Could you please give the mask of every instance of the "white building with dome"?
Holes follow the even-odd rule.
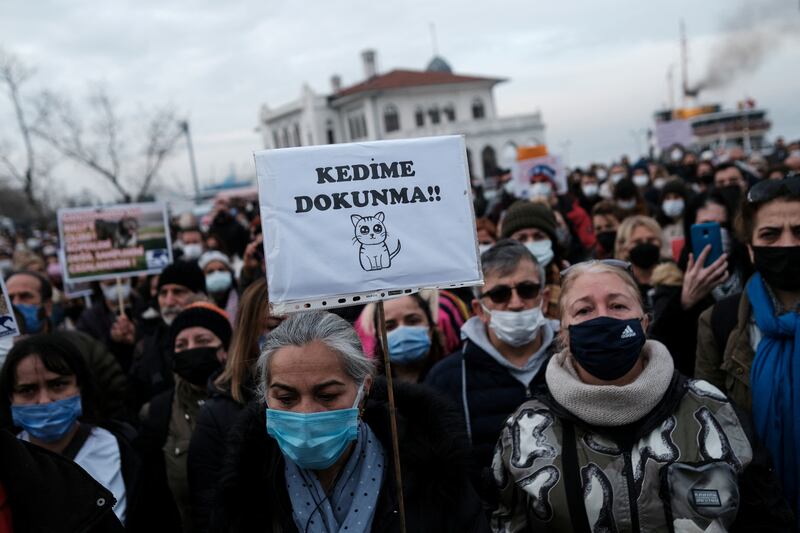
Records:
[[[501,117],[497,116],[493,87],[506,79],[455,74],[448,63],[439,56],[433,57],[425,71],[397,69],[381,74],[377,72],[375,51],[367,50],[362,53],[366,79],[354,85],[343,88],[339,76],[332,76],[330,94],[317,94],[306,83],[298,99],[278,107],[262,106],[258,125],[266,148],[276,148],[347,142],[407,138],[464,133],[472,177],[480,179],[496,174],[498,166],[507,166],[513,161],[517,146],[545,144],[545,128],[539,112],[527,114]]]

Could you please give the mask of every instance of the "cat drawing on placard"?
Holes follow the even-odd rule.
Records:
[[[401,245],[398,239],[396,249],[391,252],[386,242],[388,235],[384,222],[384,212],[379,212],[375,215],[362,217],[358,215],[351,215],[351,221],[354,227],[354,236],[353,241],[359,243],[359,258],[362,269],[366,271],[380,270],[391,267],[391,260],[399,253]]]

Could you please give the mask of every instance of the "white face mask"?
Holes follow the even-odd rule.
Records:
[[[516,195],[516,185],[514,181],[513,180],[509,180],[503,186],[503,188],[507,194]]]
[[[552,242],[548,239],[543,240],[526,242],[525,245],[537,260],[537,261],[543,268],[549,265],[555,255],[552,248]]]
[[[595,173],[595,174],[600,182],[604,181],[608,176],[606,170],[602,169],[597,169]]]
[[[680,161],[682,159],[683,155],[682,151],[678,149],[675,149],[671,151],[670,156],[671,160],[674,162]]]
[[[102,286],[102,290],[105,300],[109,302],[116,303],[120,297],[124,300],[130,297],[131,287],[129,282],[122,282],[124,283]]]
[[[619,199],[617,202],[618,207],[624,210],[630,210],[635,208],[636,206],[636,200],[634,199],[625,200]]]
[[[625,176],[625,174],[620,172],[616,172],[618,173],[613,173],[610,175],[610,179],[613,184],[616,184],[622,180]]]
[[[649,180],[648,176],[642,174],[638,174],[633,176],[633,181],[636,186],[641,188],[647,186],[649,182]]]
[[[182,247],[183,253],[183,257],[187,260],[193,260],[197,259],[202,255],[203,251],[203,245],[196,243],[189,244],[184,244]]]
[[[526,345],[534,340],[545,321],[541,308],[539,307],[517,312],[512,311],[490,310],[483,306],[484,311],[490,315],[489,327],[494,332],[498,339],[509,345],[516,347]]]
[[[598,195],[599,191],[599,186],[596,184],[588,184],[580,186],[583,193],[587,198],[592,199]]]
[[[653,183],[654,187],[658,189],[662,189],[666,183],[668,181],[664,178],[656,178]]]
[[[683,213],[684,207],[684,201],[681,199],[673,199],[671,200],[665,200],[662,204],[662,210],[666,216],[674,218],[679,216]]]
[[[478,245],[479,253],[482,254],[488,250],[494,245],[491,244],[480,244]]]
[[[545,197],[549,197],[551,193],[552,189],[549,183],[540,182],[531,184],[529,188],[529,198]]]

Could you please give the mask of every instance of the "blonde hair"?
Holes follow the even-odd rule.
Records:
[[[638,286],[632,275],[622,268],[595,260],[591,260],[585,262],[576,264],[568,269],[562,279],[560,296],[558,302],[558,310],[561,326],[559,335],[559,339],[563,347],[566,339],[567,331],[565,325],[566,311],[565,313],[566,299],[578,278],[587,274],[612,274],[618,277],[629,290],[637,303],[644,314],[644,303]]]
[[[635,215],[624,219],[621,223],[617,230],[617,235],[615,244],[614,257],[618,259],[622,259],[627,260],[628,258],[624,256],[624,250],[632,235],[636,228],[642,226],[648,229],[663,243],[662,231],[660,226],[657,221],[650,217],[642,215]]]

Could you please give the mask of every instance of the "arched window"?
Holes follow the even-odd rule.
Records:
[[[293,137],[294,142],[294,146],[301,146],[302,144],[300,132],[300,128],[298,124],[294,124]]]
[[[480,98],[474,98],[472,105],[472,113],[473,119],[481,119],[485,117],[485,110],[483,102]]]
[[[452,103],[448,103],[443,110],[445,117],[449,122],[454,122],[456,119],[456,113],[454,105]]]
[[[439,108],[434,106],[429,109],[428,113],[432,124],[439,124],[441,119],[440,112]]]
[[[496,153],[493,147],[488,145],[482,150],[481,155],[483,171],[484,178],[497,175],[497,164]]]
[[[423,109],[418,107],[415,112],[415,118],[416,126],[419,127],[423,127],[425,123],[425,115]]]
[[[333,121],[329,119],[326,123],[326,135],[328,144],[335,144],[335,137]]]
[[[398,112],[396,106],[389,104],[384,109],[384,121],[385,131],[388,133],[396,131],[400,129],[400,122]]]

